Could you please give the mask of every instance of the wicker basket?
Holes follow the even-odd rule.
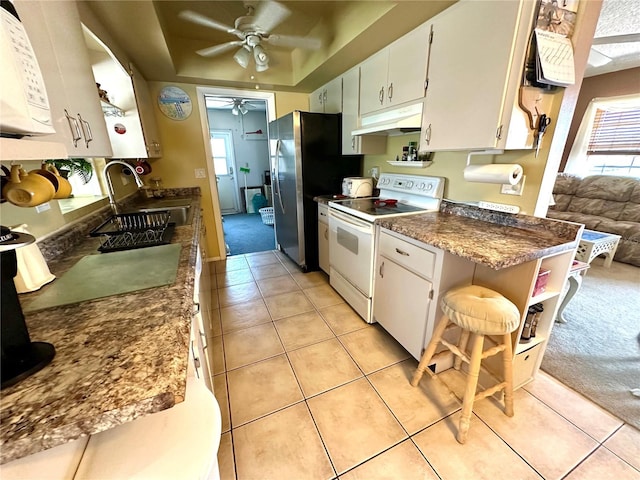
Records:
[[[262,220],[262,222],[266,225],[273,225],[274,223],[274,211],[273,207],[265,207],[258,210],[261,216]]]

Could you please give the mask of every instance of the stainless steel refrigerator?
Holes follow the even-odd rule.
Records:
[[[276,241],[280,249],[304,271],[318,270],[317,203],[313,200],[315,196],[341,193],[341,184],[344,177],[361,175],[362,163],[362,156],[342,156],[341,151],[341,115],[295,111],[269,123],[269,130],[272,186]]]

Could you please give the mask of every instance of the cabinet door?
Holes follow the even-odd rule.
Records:
[[[309,97],[309,111],[317,113],[324,113],[323,95],[324,91],[324,85],[322,87],[311,93]]]
[[[162,156],[162,152],[159,133],[154,113],[154,103],[149,90],[147,83],[140,73],[133,64],[129,64],[136,103],[141,124],[148,158],[158,158]]]
[[[319,266],[325,273],[329,274],[330,269],[329,258],[329,228],[327,223],[318,222],[318,230]]]
[[[80,128],[81,138],[76,145],[72,144],[68,146],[69,155],[110,157],[112,152],[87,49],[85,43],[78,11],[75,2],[65,1],[43,1],[41,5],[49,38],[55,54],[56,61],[66,97],[65,107],[68,113],[77,120]]]
[[[376,264],[375,281],[373,301],[373,318],[416,359],[420,359],[425,340],[430,304],[430,293],[432,289],[432,283],[407,270],[383,256],[378,256]]]
[[[360,66],[360,115],[362,115],[384,108],[385,103],[389,54],[389,49],[385,48],[367,59]]]
[[[342,107],[343,96],[342,87],[342,77],[340,76],[332,80],[325,85],[323,94],[324,112],[327,113],[342,113]]]
[[[389,46],[389,54],[388,75],[385,100],[385,105],[390,106],[399,104],[424,97],[427,65],[430,25],[424,24],[407,34]]]
[[[349,155],[361,153],[356,147],[357,137],[352,136],[351,132],[356,129],[358,125],[359,105],[359,95],[360,69],[357,67],[346,72],[342,77],[343,100],[342,109],[342,155]]]
[[[429,83],[426,95],[421,142],[421,147],[429,151],[492,148],[498,146],[499,140],[496,135],[502,123],[508,74],[510,70],[513,41],[517,28],[521,2],[477,2],[463,0],[440,14],[433,22],[433,37],[429,61]]]

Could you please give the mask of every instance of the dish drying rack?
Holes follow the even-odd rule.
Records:
[[[97,249],[101,252],[109,252],[154,246],[169,243],[175,227],[175,223],[169,223],[170,212],[168,210],[153,212],[142,212],[113,215],[105,222],[90,232],[90,236],[97,237],[103,237],[101,246]]]

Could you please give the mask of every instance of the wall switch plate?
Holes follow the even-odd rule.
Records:
[[[201,168],[197,168],[194,170],[195,174],[195,178],[197,178],[201,179],[206,178],[206,173],[205,169]]]
[[[501,194],[521,196],[523,191],[526,176],[523,176],[520,182],[516,185],[504,184],[501,187]]]
[[[36,206],[35,209],[37,213],[40,213],[45,211],[50,210],[51,207],[49,203],[47,202]]]
[[[370,169],[370,175],[373,177],[377,179],[379,176],[379,167],[375,166]]]

